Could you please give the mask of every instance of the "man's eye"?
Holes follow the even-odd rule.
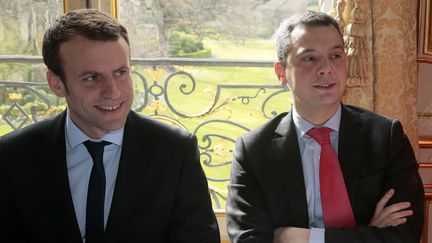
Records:
[[[115,72],[114,75],[118,77],[120,77],[126,74],[127,72],[127,70],[119,70]]]
[[[341,55],[339,54],[335,54],[331,56],[332,59],[336,59],[341,58]]]
[[[313,61],[316,59],[312,56],[308,56],[304,58],[303,57],[303,61],[310,62],[308,61]]]
[[[88,75],[83,78],[83,80],[88,81],[95,81],[97,79],[97,75],[95,74],[91,75]]]

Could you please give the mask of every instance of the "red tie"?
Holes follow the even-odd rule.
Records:
[[[338,158],[335,151],[331,145],[330,136],[331,128],[322,127],[320,128],[313,128],[306,133],[321,145],[320,164],[320,191],[324,225],[327,228],[354,227],[356,223],[346,189],[342,173],[339,164]]]

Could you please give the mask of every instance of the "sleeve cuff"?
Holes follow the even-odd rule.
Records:
[[[309,243],[325,243],[325,229],[323,228],[311,228],[310,233],[309,239]]]

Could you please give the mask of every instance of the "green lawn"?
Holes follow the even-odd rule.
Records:
[[[12,129],[9,125],[3,124],[5,125],[0,125],[0,136],[10,132],[12,131]]]
[[[223,42],[205,41],[204,44],[205,48],[210,48],[214,57],[228,59],[233,59],[256,60],[272,60],[272,61],[277,59],[275,43],[274,41],[264,41],[256,40],[258,41],[240,42]]]

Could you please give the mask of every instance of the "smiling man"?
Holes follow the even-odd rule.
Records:
[[[130,71],[130,54],[129,41],[126,29],[108,15],[95,10],[77,10],[60,17],[45,34],[43,45],[43,59],[48,68],[46,75],[49,86],[56,95],[66,99],[68,109],[56,117],[38,123],[0,138],[0,242],[73,242],[98,243],[121,242],[150,242],[219,243],[219,231],[211,205],[206,178],[200,165],[196,137],[180,129],[176,129],[131,111],[133,100],[133,87]]]
[[[290,112],[280,114],[259,128],[239,138],[234,153],[227,206],[227,229],[232,242],[270,242],[291,243],[316,242],[323,243],[389,242],[393,243],[404,242],[408,243],[419,242],[423,225],[423,188],[413,150],[399,121],[378,115],[358,107],[342,104],[341,100],[346,87],[347,73],[343,37],[336,21],[324,13],[307,12],[293,16],[281,24],[277,34],[278,62],[274,64],[276,74],[282,85],[287,85],[291,92],[293,105]]]

